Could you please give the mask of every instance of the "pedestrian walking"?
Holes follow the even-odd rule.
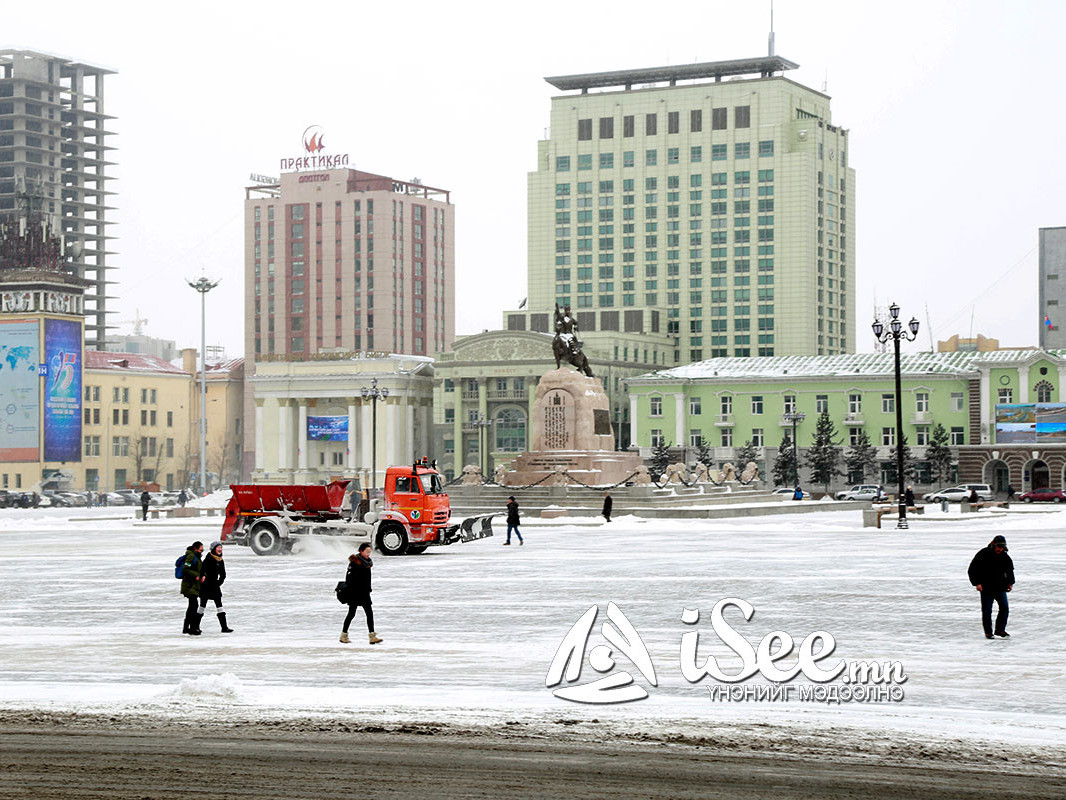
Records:
[[[188,500],[188,497],[184,489],[179,492],[178,501],[180,507],[184,508]]]
[[[222,552],[223,547],[222,542],[216,541],[211,543],[208,554],[203,558],[202,581],[200,588],[197,626],[198,630],[209,599],[214,602],[222,633],[229,633],[234,631],[228,626],[226,614],[222,601],[221,586],[226,578],[226,570]]]
[[[348,634],[350,624],[361,606],[365,611],[370,645],[384,641],[374,632],[374,618],[371,599],[371,570],[373,566],[370,542],[365,542],[359,545],[358,553],[350,555],[345,581],[347,589],[348,611],[344,621],[339,641],[343,643],[351,643]]]
[[[511,534],[513,530],[518,539],[520,545],[524,544],[523,538],[519,530],[520,521],[519,512],[519,507],[514,496],[510,496],[509,501],[506,506],[507,518],[507,539],[504,544],[506,546],[511,545]]]
[[[613,504],[613,499],[609,492],[605,492],[602,510],[601,512],[606,522],[610,523]]]
[[[140,502],[142,509],[142,520],[146,522],[150,499],[150,493],[146,490],[141,493]],[[202,550],[202,543],[201,548]]]
[[[907,507],[915,507],[915,495],[912,486],[907,486],[904,497],[905,499],[905,503]]]
[[[1007,490],[1007,498],[1008,502],[1014,499],[1016,493],[1016,489],[1012,485],[1008,485]]]
[[[993,634],[1002,638],[1009,638],[1006,628],[1009,611],[1007,593],[1011,591],[1015,582],[1013,562],[1009,555],[1005,537],[997,534],[988,545],[976,553],[970,564],[968,571],[969,580],[980,594],[982,623],[986,639],[993,639]],[[993,603],[997,604],[998,608],[994,629],[992,624],[991,613]]]
[[[200,635],[201,631],[199,625],[199,598],[203,577],[202,573],[203,569],[202,553],[204,548],[202,542],[196,540],[186,551],[185,558],[182,569],[181,588],[181,594],[187,598],[188,602],[183,627],[183,634]]]

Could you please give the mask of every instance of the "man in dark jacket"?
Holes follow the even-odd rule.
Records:
[[[359,607],[363,607],[366,614],[369,639],[371,645],[384,641],[374,632],[374,618],[371,599],[371,570],[373,566],[370,543],[366,542],[360,545],[358,553],[350,556],[345,582],[347,587],[347,600],[349,609],[344,621],[339,641],[343,643],[350,643],[348,632],[350,624],[354,618]]]
[[[916,502],[915,497],[914,491],[912,486],[908,486],[905,491],[904,497],[905,499],[905,504],[909,507],[914,507]]]
[[[993,631],[991,612],[993,602],[999,605],[994,630],[995,635],[1004,638],[1010,637],[1006,630],[1009,610],[1007,596],[1015,582],[1012,559],[1007,553],[1006,537],[997,534],[987,547],[981,549],[973,558],[968,570],[969,579],[981,596],[982,622],[986,639],[993,639]]]
[[[613,505],[613,499],[609,492],[605,492],[602,510],[602,515],[605,519],[606,522],[610,522]]]
[[[507,539],[503,545],[511,545],[511,532],[513,530],[519,541],[520,546],[525,543],[519,529],[520,520],[519,516],[518,505],[514,496],[510,496],[509,501],[506,506],[507,518]]]
[[[150,502],[150,493],[146,490],[141,492],[140,501],[142,509],[142,520],[146,521],[147,518],[147,514]],[[202,543],[201,545],[201,551],[202,549]]]
[[[200,587],[197,626],[199,628],[208,600],[213,600],[222,633],[229,633],[234,631],[227,624],[226,612],[222,603],[221,586],[226,578],[226,570],[222,552],[222,542],[216,541],[211,543],[209,551],[203,561],[202,576],[202,582]]]
[[[195,541],[186,551],[185,558],[182,569],[181,594],[188,599],[188,604],[183,627],[183,634],[200,635],[201,631],[199,625],[199,600],[200,590],[203,580],[202,572],[203,568],[202,555],[204,547],[201,541]]]

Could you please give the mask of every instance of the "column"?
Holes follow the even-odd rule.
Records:
[[[255,402],[255,437],[254,466],[255,470],[260,471],[264,470],[264,410],[262,401]]]
[[[372,445],[373,430],[372,425],[372,402],[369,398],[362,401],[360,433],[361,435],[361,448],[360,465],[366,472],[367,479],[369,479],[369,471],[371,467]],[[365,486],[369,489],[369,481]]]
[[[407,457],[406,462],[412,462],[417,458],[421,457],[422,453],[417,452],[417,446],[414,436],[414,430],[415,408],[412,402],[415,399],[407,396],[405,405],[406,427],[406,445]]]
[[[990,444],[990,429],[994,424],[995,408],[994,401],[990,396],[991,389],[990,368],[985,366],[980,368],[980,396],[979,400],[980,406],[980,440],[982,444]]]
[[[356,426],[357,422],[356,413],[356,402],[355,398],[348,398],[348,438],[347,445],[348,451],[346,461],[347,470],[351,473],[355,472],[357,458],[356,455]]]
[[[289,414],[288,401],[284,400],[280,400],[278,404],[278,445],[277,468],[281,470],[289,469],[289,440],[290,436],[289,427]]]
[[[674,393],[675,405],[675,434],[674,443],[678,446],[683,447],[687,447],[687,440],[685,434],[686,409],[685,408],[685,396],[683,392]]]
[[[398,403],[400,398],[396,398],[390,392],[390,398],[379,402],[378,470],[383,474],[387,466],[404,462],[400,450],[401,444],[400,440],[402,431],[400,425]]]
[[[630,445],[637,445],[638,441],[638,426],[637,421],[638,399],[638,395],[631,392],[629,396],[630,410],[629,418],[630,422]]]
[[[298,407],[298,428],[296,434],[296,444],[298,456],[298,469],[303,470],[308,470],[308,452],[307,429],[307,406],[306,401],[300,401]]]
[[[1028,365],[1021,365],[1019,368],[1019,393],[1018,404],[1029,404],[1029,382],[1030,378]]]

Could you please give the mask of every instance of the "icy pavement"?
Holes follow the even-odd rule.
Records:
[[[179,634],[185,604],[173,575],[173,562],[195,538],[207,544],[218,536],[220,519],[136,521],[110,519],[118,509],[0,511],[0,708],[152,713],[197,706],[223,718],[227,713],[286,715],[346,712],[390,718],[496,722],[519,719],[600,719],[633,729],[723,730],[738,725],[857,729],[910,737],[970,738],[1046,746],[1066,745],[1066,652],[1062,638],[1066,603],[1066,512],[960,516],[931,513],[908,532],[863,530],[860,511],[715,521],[641,520],[624,516],[596,527],[555,520],[551,526],[524,525],[525,546],[502,547],[503,536],[392,560],[375,554],[373,600],[381,646],[368,647],[362,613],[352,625],[352,645],[337,642],[345,610],[332,595],[355,543],[317,542],[286,557],[260,558],[240,546],[226,548],[225,606],[235,633],[223,637],[209,607],[199,639]],[[694,685],[681,676],[679,649],[682,633],[700,631],[700,656],[716,655],[730,672],[740,663],[710,629],[710,608],[727,596],[747,600],[757,611],[746,624],[736,609],[726,617],[755,647],[768,631],[785,630],[799,643],[814,630],[828,631],[836,638],[835,659],[901,662],[907,674],[902,701],[880,703],[768,702],[711,700],[709,677]],[[654,664],[658,685],[652,687],[623,654],[614,659],[651,693],[646,700],[610,706],[587,706],[558,699],[544,686],[548,668],[566,632],[591,605],[601,609],[588,648],[604,642],[599,632],[610,600],[632,621]],[[1007,537],[1019,580],[1011,598],[1011,640],[986,641],[980,629],[978,596],[965,577],[969,560],[997,532]],[[700,608],[699,625],[681,623],[684,608]],[[586,657],[581,682],[597,678]]]

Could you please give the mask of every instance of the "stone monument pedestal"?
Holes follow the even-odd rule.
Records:
[[[532,484],[563,469],[573,478],[584,484],[599,486],[619,483],[639,469],[644,463],[637,453],[615,451],[608,398],[598,380],[566,368],[546,372],[538,384],[531,422],[531,450],[515,458],[505,476],[507,486],[519,486]]]

